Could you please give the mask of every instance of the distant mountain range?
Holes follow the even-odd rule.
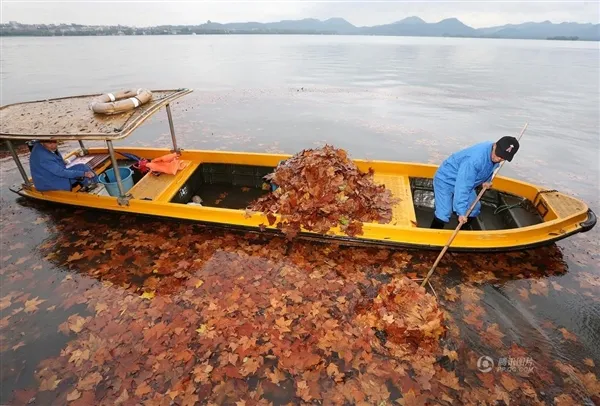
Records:
[[[180,35],[199,34],[318,34],[403,36],[499,38],[522,39],[559,39],[600,41],[600,24],[564,22],[555,24],[549,21],[539,22],[531,22],[476,29],[466,25],[456,18],[448,18],[435,23],[428,23],[415,15],[393,23],[368,27],[357,27],[342,18],[333,18],[322,21],[315,19],[288,20],[266,23],[252,22],[230,23],[225,24],[208,21],[204,24],[180,26],[168,25],[143,28],[120,26],[88,26],[75,24],[43,25],[21,24],[14,22],[0,25],[0,36],[22,35],[26,36],[33,35],[155,35],[176,34]]]
[[[560,37],[587,40],[600,40],[600,24],[586,24],[566,22],[557,24],[547,21],[538,23],[530,22],[515,25],[511,24],[500,26],[476,29],[466,25],[456,18],[450,18],[434,23],[428,23],[415,15],[390,24],[380,25],[369,27],[357,27],[342,18],[333,18],[323,21],[315,19],[289,20],[270,23],[258,23],[254,22],[221,24],[213,23],[201,24],[200,28],[228,30],[272,30],[309,31],[325,33],[365,35],[410,36],[433,36],[502,38],[543,39]]]

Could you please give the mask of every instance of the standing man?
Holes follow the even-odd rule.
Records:
[[[479,201],[467,219],[466,214],[476,197],[475,188],[481,185],[487,188],[491,188],[491,178],[496,167],[504,160],[511,161],[519,148],[519,141],[514,137],[506,136],[495,142],[487,141],[470,147],[453,154],[442,163],[436,172],[433,181],[435,204],[435,214],[430,228],[442,230],[454,211],[456,213],[461,224],[468,223],[480,213],[481,204]]]
[[[94,173],[87,165],[81,164],[74,165],[68,169],[58,149],[56,140],[45,140],[40,142],[36,142],[33,146],[30,158],[30,168],[35,188],[39,191],[64,190],[70,191],[76,182],[82,179],[85,187],[91,180],[96,178]]]

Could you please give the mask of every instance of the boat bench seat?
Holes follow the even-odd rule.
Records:
[[[147,200],[156,200],[172,185],[180,178],[183,176],[187,179],[188,169],[193,166],[191,161],[183,161],[186,165],[186,167],[175,175],[163,173],[157,176],[150,172],[144,175],[145,176],[128,191],[134,199]]]
[[[392,193],[393,197],[401,199],[393,208],[392,215],[392,220],[388,225],[410,227],[417,227],[417,222],[411,189],[410,181],[408,176],[404,175],[381,173],[374,173],[374,181],[379,184],[384,184]]]

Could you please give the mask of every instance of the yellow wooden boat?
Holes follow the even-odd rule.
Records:
[[[82,207],[200,222],[211,225],[263,232],[280,232],[274,227],[269,227],[265,216],[261,213],[246,216],[245,208],[250,201],[270,191],[263,190],[263,176],[270,172],[289,155],[180,149],[177,144],[170,106],[173,101],[191,92],[187,89],[153,91],[151,101],[129,112],[108,116],[95,114],[87,107],[99,94],[14,104],[1,107],[1,138],[5,140],[23,178],[23,184],[11,187],[13,191],[24,197]],[[560,192],[520,181],[499,176],[494,180],[493,189],[484,193],[482,212],[471,230],[460,231],[449,249],[467,251],[507,251],[545,245],[575,234],[589,230],[596,224],[596,216],[583,201]],[[425,248],[441,248],[446,244],[456,223],[447,225],[448,229],[436,230],[427,228],[433,216],[432,178],[437,167],[429,164],[382,161],[371,161],[356,159],[355,163],[363,172],[373,167],[375,181],[385,185],[401,201],[393,208],[393,220],[388,224],[365,223],[363,235],[352,238],[335,229],[326,235],[309,232],[300,233],[302,238],[337,241],[342,243]],[[118,196],[103,195],[86,190],[37,192],[14,150],[12,140],[74,140],[79,142],[80,148],[65,155],[66,160],[76,157],[88,160],[98,175],[113,167],[133,164],[122,153],[153,159],[175,150],[186,166],[175,175],[146,173],[126,191],[122,180],[117,176]],[[112,142],[124,139],[162,107],[166,107],[174,149],[114,147]],[[99,140],[107,143],[105,148],[84,148],[85,140]],[[203,206],[188,205],[193,195],[199,195],[203,200]]]

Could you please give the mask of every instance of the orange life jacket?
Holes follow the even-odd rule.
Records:
[[[151,171],[165,173],[175,175],[178,171],[186,167],[186,162],[181,161],[178,154],[174,153],[171,153],[154,159],[146,165]]]

